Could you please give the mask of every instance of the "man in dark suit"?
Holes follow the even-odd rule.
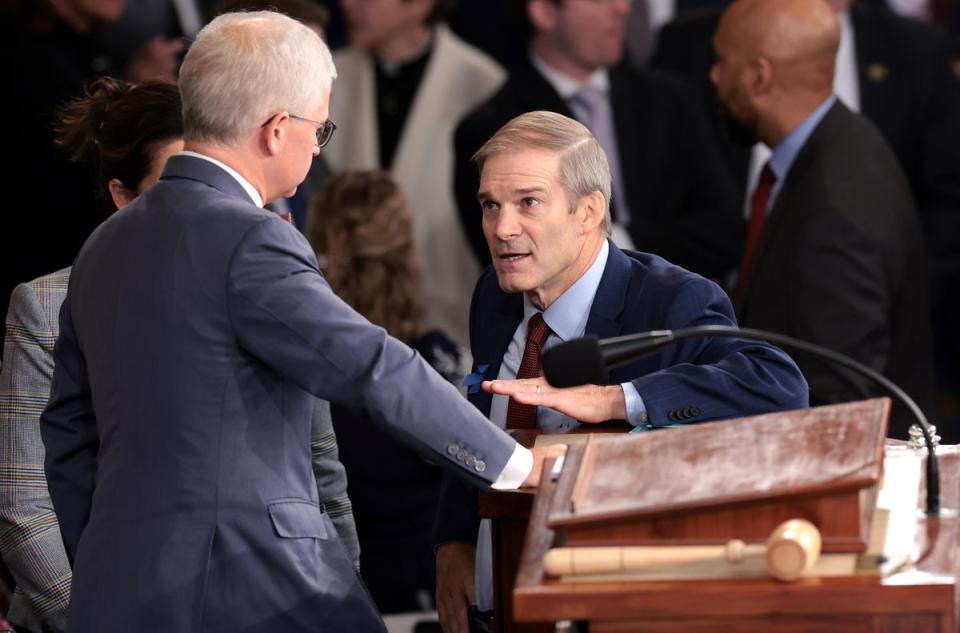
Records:
[[[727,418],[807,406],[807,391],[804,379],[787,355],[767,344],[739,339],[704,339],[687,341],[610,373],[608,384],[554,390],[539,374],[539,366],[529,358],[539,358],[540,349],[586,334],[607,337],[650,330],[708,324],[735,325],[733,312],[724,292],[714,283],[650,254],[619,250],[609,239],[611,174],[602,149],[584,126],[557,113],[537,111],[513,119],[480,149],[476,158],[481,171],[479,195],[483,227],[493,261],[475,288],[470,321],[475,381],[485,380],[470,400],[496,424],[510,428],[568,428],[584,423],[623,419],[642,429]],[[477,495],[445,477],[437,528],[438,609],[445,632],[465,631],[465,615],[469,602],[489,610],[491,603],[488,530],[478,533]],[[478,579],[474,586],[474,554]]]
[[[204,632],[271,631],[383,631],[383,625],[318,497],[310,460],[311,418],[315,396],[347,404],[361,402],[385,428],[441,467],[451,469],[478,486],[514,487],[536,475],[538,461],[483,417],[414,352],[356,314],[331,292],[303,235],[261,205],[293,192],[334,130],[327,114],[334,69],[329,52],[315,31],[274,11],[221,15],[200,32],[181,69],[186,152],[171,157],[159,182],[95,231],[76,259],[62,311],[51,398],[41,420],[48,486],[74,573],[67,631],[110,633],[138,631]]]
[[[859,111],[879,129],[899,159],[915,198],[926,245],[927,278],[930,286],[942,388],[960,395],[960,337],[952,326],[960,306],[960,113],[956,81],[952,76],[948,60],[948,44],[942,32],[928,25],[895,15],[877,2],[833,0],[829,3],[839,13],[845,34],[852,42],[852,54],[837,62],[848,65],[858,104],[839,93],[847,106]],[[715,91],[707,76],[714,57],[711,42],[721,13],[717,12],[679,20],[662,28],[653,65],[689,78],[698,89],[707,112],[713,116],[717,109]],[[749,149],[723,142],[727,163],[742,198],[746,195]]]
[[[456,132],[455,190],[462,222],[480,261],[490,261],[475,207],[477,176],[469,157],[501,126],[520,113],[544,109],[575,118],[589,127],[606,151],[614,178],[612,203],[616,240],[622,244],[621,233],[639,250],[649,251],[705,276],[718,277],[735,267],[742,241],[743,225],[732,186],[724,176],[721,158],[692,93],[681,83],[654,71],[638,70],[621,63],[625,23],[630,4],[622,0],[610,2],[581,2],[577,0],[527,0],[524,4],[531,31],[528,62],[515,69],[499,93],[463,120]]]
[[[789,334],[842,352],[879,371],[903,387],[929,412],[932,368],[920,229],[910,188],[894,155],[878,131],[865,119],[849,111],[833,94],[833,74],[841,30],[836,15],[820,0],[739,0],[725,12],[714,39],[717,60],[710,74],[729,125],[743,137],[761,141],[774,152],[754,193],[744,256],[734,297],[741,325]],[[854,376],[840,375],[812,360],[799,358],[815,404],[877,395],[879,387]],[[889,434],[904,438],[909,421],[905,411],[895,407]]]

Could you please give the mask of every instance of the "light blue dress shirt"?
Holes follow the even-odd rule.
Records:
[[[543,346],[545,350],[557,344],[583,336],[596,293],[609,255],[609,243],[605,240],[596,258],[590,268],[543,312],[543,317],[552,332]],[[511,380],[516,378],[526,343],[527,324],[531,316],[540,310],[524,295],[524,318],[517,328],[504,356],[497,378],[501,380]],[[629,422],[635,426],[644,426],[648,423],[645,404],[631,382],[621,383],[625,397]],[[544,407],[538,407],[538,427],[542,429],[567,430],[578,426],[577,421],[557,411]],[[495,394],[491,399],[490,420],[504,429],[509,400],[508,396]]]
[[[591,268],[543,312],[543,317],[552,332],[543,346],[545,350],[559,343],[583,336],[593,302],[609,256],[609,243],[605,240]],[[493,609],[492,546],[489,520],[482,520],[478,534],[475,576],[475,584],[478,607],[483,610]],[[516,377],[526,343],[527,322],[532,315],[540,311],[524,296],[524,315],[505,353],[497,378],[501,380],[510,380]],[[647,427],[647,416],[644,402],[631,382],[621,384],[625,396],[629,422],[640,428]],[[557,411],[544,407],[538,407],[538,427],[542,429],[567,430],[580,425],[577,421]],[[500,427],[505,428],[509,397],[495,394],[492,399],[489,419]]]
[[[817,108],[814,112],[772,149],[772,154],[769,160],[770,167],[776,177],[768,202],[767,211],[769,212],[781,190],[794,161],[810,136],[836,101],[836,95],[831,95],[826,101]]]

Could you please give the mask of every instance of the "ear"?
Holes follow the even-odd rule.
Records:
[[[606,204],[606,197],[599,191],[594,191],[589,194],[582,196],[579,203],[577,211],[580,226],[582,234],[587,234],[596,230],[603,222],[605,214]]]
[[[288,130],[288,125],[290,118],[288,112],[282,111],[269,120],[267,124],[260,129],[259,139],[261,146],[268,155],[272,156],[278,154],[286,141]]]
[[[751,92],[755,95],[766,95],[772,90],[774,83],[774,69],[772,63],[766,57],[758,57],[750,66],[751,74],[750,82]]]
[[[558,15],[559,7],[548,0],[532,0],[527,3],[527,14],[530,21],[536,31],[541,32],[549,32],[555,29],[558,21]]]
[[[108,187],[113,203],[117,209],[121,209],[135,198],[137,194],[127,189],[127,188],[119,179],[113,178],[108,183]]]

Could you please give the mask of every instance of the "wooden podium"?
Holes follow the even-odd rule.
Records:
[[[918,518],[916,538],[922,554],[914,569],[883,576],[875,574],[803,579],[790,585],[766,578],[657,581],[569,582],[544,576],[543,555],[553,546],[574,544],[713,542],[731,537],[760,541],[785,514],[810,519],[823,530],[825,551],[862,552],[882,462],[883,439],[888,402],[883,399],[808,410],[802,413],[715,423],[698,427],[605,440],[596,438],[571,450],[559,479],[545,478],[535,500],[525,492],[484,494],[480,512],[494,519],[495,577],[498,601],[497,631],[549,631],[556,620],[588,621],[591,631],[603,633],[634,631],[957,631],[957,575],[960,571],[960,531],[955,514],[935,519]],[[945,507],[956,509],[960,503],[960,455],[946,454],[941,461]],[[520,561],[515,558],[518,534],[530,521]],[[710,482],[693,486],[684,482],[684,468]],[[632,456],[631,477],[616,469],[616,461]],[[778,420],[791,426],[790,433],[771,433]],[[759,423],[768,431],[758,435],[741,434]],[[511,602],[512,571],[520,563]],[[651,470],[663,472],[661,477],[638,476]],[[739,463],[729,463],[729,455],[740,455]],[[595,461],[584,470],[584,459]],[[755,495],[740,494],[752,487]]]

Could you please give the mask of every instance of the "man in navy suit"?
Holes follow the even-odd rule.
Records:
[[[602,338],[650,330],[712,324],[736,325],[732,309],[723,291],[715,284],[651,254],[622,251],[609,240],[611,175],[602,148],[584,126],[560,114],[537,110],[515,118],[497,132],[473,157],[481,172],[478,198],[482,211],[482,224],[493,262],[476,286],[471,311],[471,341],[477,377],[487,379],[470,400],[496,424],[512,426],[517,405],[537,405],[535,424],[541,428],[568,429],[578,424],[620,419],[644,429],[806,407],[808,394],[805,380],[792,360],[783,352],[762,342],[721,338],[688,340],[610,373],[608,384],[555,390],[541,377],[513,380],[527,363],[528,331],[548,326],[544,347],[590,333]],[[482,611],[491,607],[488,530],[479,533],[476,494],[446,477],[438,520],[437,602],[442,626],[447,633],[466,631],[467,604],[477,604]]]
[[[275,12],[224,14],[201,31],[181,67],[186,152],[171,157],[158,184],[99,227],[77,256],[62,312],[51,399],[41,419],[48,485],[74,572],[67,631],[107,633],[283,631],[383,631],[383,625],[318,498],[310,462],[311,414],[315,396],[346,404],[360,402],[396,437],[476,486],[513,487],[536,476],[538,460],[483,417],[414,352],[359,316],[331,292],[304,237],[291,225],[263,208],[263,204],[292,193],[333,131],[327,109],[335,70],[327,47],[311,29]]]

